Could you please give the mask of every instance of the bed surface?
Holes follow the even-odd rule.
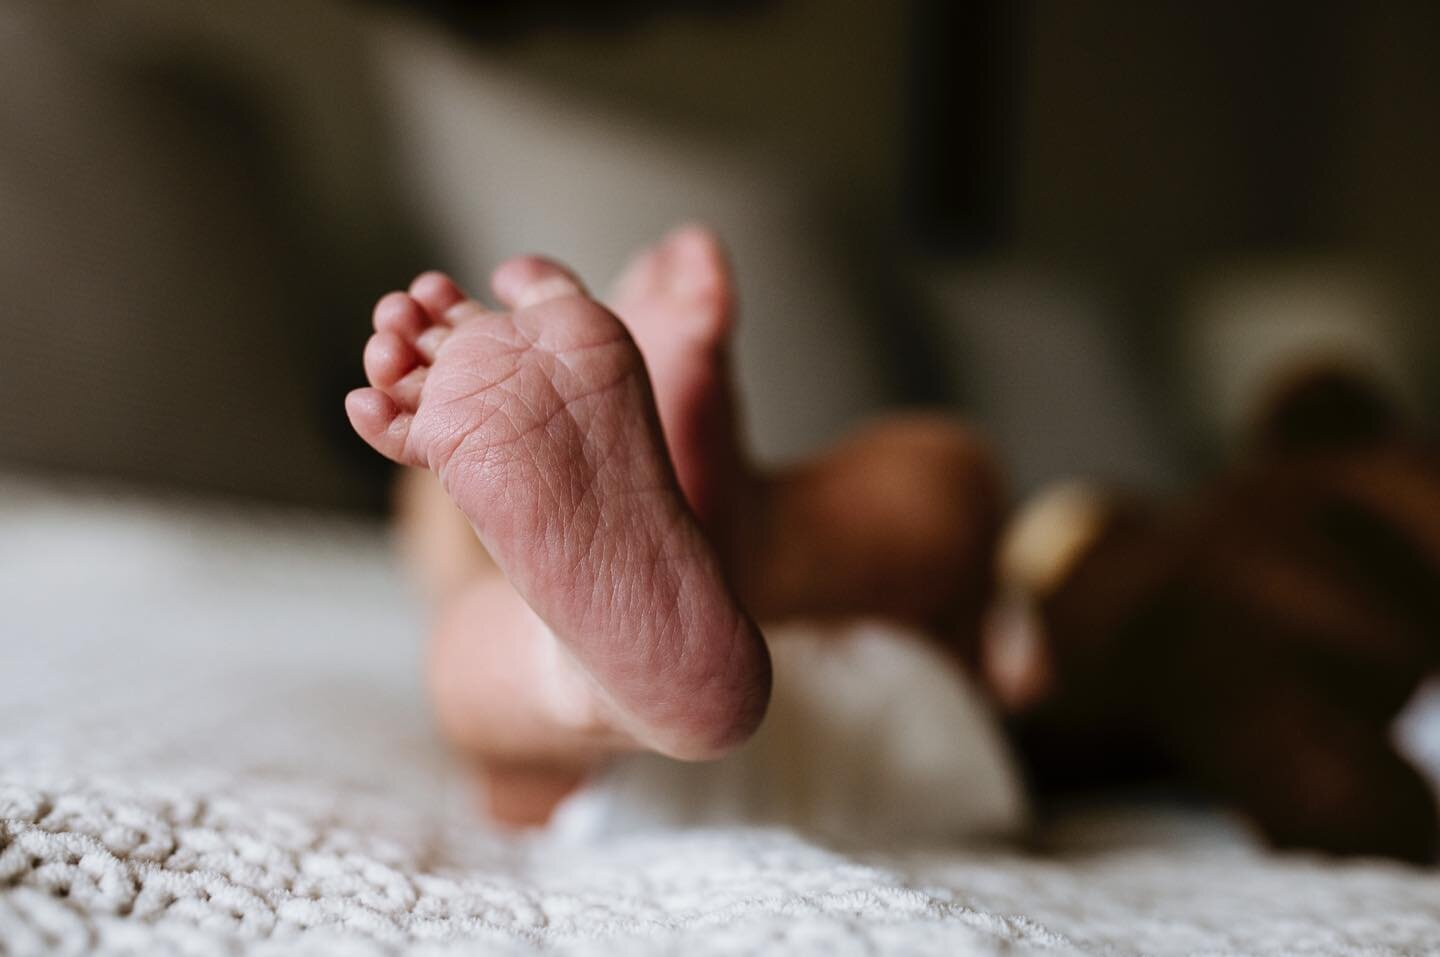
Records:
[[[476,822],[462,773],[431,736],[419,681],[421,617],[375,527],[280,511],[221,512],[3,479],[0,493],[0,954],[749,953],[764,949],[813,954],[1440,954],[1440,875],[1380,862],[1331,863],[1314,857],[1264,853],[1231,821],[1203,810],[1158,806],[1081,810],[1046,830],[1043,853],[993,847],[836,848],[785,830],[736,827],[640,832],[582,841],[551,835],[504,839]]]

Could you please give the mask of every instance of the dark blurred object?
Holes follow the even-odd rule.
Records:
[[[955,253],[988,253],[1008,238],[1013,221],[1017,89],[1021,79],[1021,20],[1026,5],[1002,0],[915,0],[913,17],[906,177],[904,185],[905,217],[912,235],[927,249]]]
[[[717,16],[746,13],[768,5],[772,0],[412,0],[365,0],[370,4],[395,7],[431,17],[477,41],[487,43],[507,42],[527,33],[549,28],[559,28],[581,32],[607,34],[624,32],[655,16],[671,14]]]
[[[1432,444],[1407,428],[1383,392],[1355,374],[1331,368],[1291,379],[1258,418],[1263,439],[1251,457],[1197,495],[1175,507],[1116,499],[1067,573],[1039,597],[1052,673],[1050,696],[1016,726],[1033,778],[1044,792],[1116,782],[1116,778],[1172,779],[1216,795],[1249,815],[1276,845],[1433,863],[1437,852],[1436,800],[1425,780],[1393,747],[1390,727],[1423,680],[1440,666],[1440,461]]]
[[[1238,248],[1249,251],[1359,245],[1402,259],[1435,247],[1435,195],[1427,185],[1440,148],[1436,125],[1425,120],[1440,103],[1440,6],[1403,0],[1366,4],[1334,0],[1246,3],[1226,0],[1206,5],[1125,3],[1114,5],[1112,22],[1076,23],[1081,5],[1049,4],[1064,15],[1052,22],[1051,45],[1076,51],[1090,70],[1072,77],[1069,89],[1054,95],[1074,112],[1053,128],[1028,127],[1036,153],[1056,178],[1049,188],[1075,212],[1061,241],[1092,248],[1098,235],[1122,243],[1140,269],[1155,261],[1173,263]],[[1119,149],[1096,149],[1097,144],[1124,144]]]
[[[383,142],[366,87],[364,48],[350,21],[324,2],[295,7],[272,0],[201,8],[171,0],[123,4],[12,3],[0,11],[0,127],[0,202],[6,226],[0,236],[0,339],[6,369],[0,377],[0,463],[188,490],[357,509],[380,508],[385,492],[385,472],[347,428],[340,397],[361,379],[358,360],[372,297],[400,282],[422,256],[386,191]]]
[[[1390,397],[1380,392],[1362,371],[1342,367],[1303,370],[1276,387],[1274,396],[1264,404],[1261,418],[1250,427],[1258,451],[1305,452],[1342,451],[1401,439],[1406,425],[1397,413]]]
[[[917,0],[913,46],[908,209],[916,237],[945,248],[986,250],[1001,240],[1008,251],[1153,283],[1214,257],[1235,253],[1358,246],[1430,274],[1440,241],[1435,225],[1440,196],[1430,185],[1440,151],[1440,125],[1431,121],[1440,106],[1440,5],[1399,0],[1362,4],[1338,0],[1193,3],[1075,3],[1068,0]]]

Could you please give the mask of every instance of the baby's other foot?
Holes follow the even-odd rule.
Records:
[[[734,324],[735,292],[731,268],[718,238],[705,227],[690,225],[673,230],[662,241],[638,254],[617,282],[610,301],[638,344],[652,381],[661,422],[682,490],[707,531],[724,542],[745,494],[749,473],[743,458],[729,370],[729,346]]]
[[[511,312],[491,311],[433,273],[418,279],[410,294],[395,292],[380,301],[364,359],[370,386],[347,397],[347,411],[359,435],[395,462],[431,469],[514,587],[559,640],[557,667],[576,667],[592,681],[600,710],[634,744],[685,759],[717,756],[746,739],[762,718],[769,694],[769,659],[762,637],[731,594],[716,556],[683,500],[665,448],[644,363],[626,328],[558,264],[524,256],[497,269],[492,287]]]

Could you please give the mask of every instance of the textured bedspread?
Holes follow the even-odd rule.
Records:
[[[1045,833],[1043,852],[973,846],[837,847],[785,830],[734,826],[672,831],[642,829],[581,840],[558,834],[503,839],[477,824],[460,769],[433,743],[418,683],[420,619],[375,530],[274,511],[225,515],[72,493],[51,495],[19,481],[0,483],[0,954],[647,953],[983,954],[1030,952],[1129,954],[1440,954],[1440,876],[1378,862],[1337,863],[1261,852],[1234,825],[1204,812],[1158,807],[1079,813]]]

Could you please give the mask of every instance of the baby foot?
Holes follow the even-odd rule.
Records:
[[[673,231],[659,243],[637,255],[616,283],[610,302],[637,342],[653,384],[660,419],[681,487],[703,526],[725,549],[740,498],[744,498],[748,473],[740,446],[737,417],[731,386],[728,349],[734,321],[735,295],[730,265],[716,235],[701,226],[685,226]]]
[[[346,408],[359,435],[393,461],[432,470],[516,590],[551,630],[572,663],[593,683],[610,719],[634,744],[687,760],[716,756],[744,740],[758,726],[769,696],[769,659],[762,637],[730,592],[716,556],[682,499],[664,444],[643,360],[625,327],[558,264],[526,256],[503,264],[493,279],[494,292],[511,312],[491,312],[435,273],[420,278],[409,293],[394,293],[379,302],[364,365],[372,386],[350,393]]]

